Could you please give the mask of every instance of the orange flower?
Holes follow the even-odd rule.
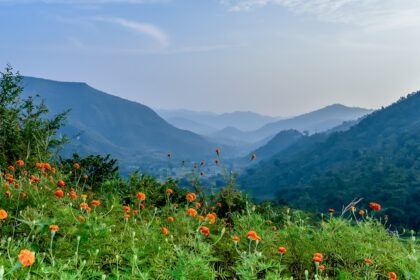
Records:
[[[82,179],[83,178],[85,180],[89,179],[88,178],[88,175],[83,175]]]
[[[64,187],[65,186],[65,182],[62,180],[58,180],[57,184],[61,187]]]
[[[201,215],[197,216],[197,219],[201,221],[204,221],[205,219],[205,217]]]
[[[15,170],[14,166],[10,165],[9,167],[8,165],[8,170],[12,172],[16,171]]]
[[[35,254],[32,252],[26,249],[22,250],[21,250],[18,256],[18,258],[23,267],[27,267],[32,265],[35,261]]]
[[[87,220],[86,219],[83,215],[79,215],[78,218],[79,221],[83,223]]]
[[[101,205],[101,204],[100,200],[92,200],[91,203],[91,205],[96,206],[96,207]]]
[[[145,207],[143,204],[140,204],[139,206],[142,211]]]
[[[365,215],[365,211],[364,210],[360,210],[359,213],[359,215],[364,216]]]
[[[206,215],[206,219],[208,219],[210,224],[214,224],[216,221],[216,217],[217,217],[215,213],[210,213]]]
[[[217,202],[216,204],[219,208],[222,207],[222,203],[221,202]]]
[[[26,198],[27,195],[26,192],[21,192],[20,194],[21,198]]]
[[[170,217],[167,218],[167,221],[171,223],[174,221],[174,218],[170,216]]]
[[[87,203],[86,202],[82,202],[80,205],[80,208],[83,209],[87,210],[89,207]]]
[[[197,211],[194,209],[193,208],[189,208],[187,211],[187,214],[193,217],[197,215]]]
[[[186,198],[189,202],[191,202],[195,200],[196,198],[196,194],[194,193],[187,193]]]
[[[286,253],[287,251],[288,250],[284,247],[279,247],[278,250],[279,253],[282,254]]]
[[[251,156],[251,160],[255,160],[256,158],[256,154],[252,154]]]
[[[57,225],[53,225],[52,223],[49,228],[51,232],[55,232],[59,231],[59,226]]]
[[[163,235],[167,235],[169,232],[169,230],[167,228],[163,227],[162,228],[162,233]]]
[[[325,270],[325,266],[323,265],[321,265],[318,267],[320,271],[324,271]]]
[[[127,213],[129,213],[131,210],[129,206],[123,206],[123,211]]]
[[[395,272],[388,272],[387,274],[390,280],[397,280],[397,276]]]
[[[8,217],[8,213],[3,209],[0,209],[0,220],[3,220],[7,218]]]
[[[200,202],[196,202],[195,205],[196,208],[200,208],[201,207],[201,203]]]
[[[381,205],[377,203],[373,202],[371,202],[370,204],[369,202],[369,207],[374,211],[380,211],[381,209]]]
[[[323,261],[323,255],[320,253],[315,253],[313,257],[313,261],[316,262],[320,263],[321,262]]]
[[[123,218],[124,218],[127,222],[130,217],[130,215],[128,214],[124,214]]]
[[[17,160],[15,164],[17,164],[15,165],[20,167],[24,165],[25,164],[23,160]]]
[[[200,232],[206,236],[209,236],[210,232],[209,228],[204,226],[200,226],[199,231],[200,229]]]
[[[70,196],[73,200],[77,199],[78,196],[77,195],[76,191],[72,190],[72,192],[71,190],[69,194]]]
[[[64,192],[60,189],[57,189],[55,193],[55,196],[59,198],[62,198],[64,196]]]
[[[74,169],[80,169],[80,164],[78,163],[74,163],[73,166]]]
[[[5,194],[5,195],[8,199],[9,197],[10,199],[11,193],[10,191],[6,191]]]
[[[329,213],[333,214],[335,211],[335,209],[333,208],[329,208],[328,211]]]
[[[261,240],[261,237],[259,236],[258,235],[255,231],[249,231],[247,234],[247,238],[252,240],[257,241]]]
[[[174,191],[170,188],[168,188],[167,190],[166,188],[166,192],[168,195],[173,194]]]
[[[146,200],[146,195],[142,192],[138,192],[136,196],[138,200],[139,199],[141,201],[142,201]]]
[[[240,243],[240,237],[238,236],[233,236],[232,239],[232,240],[236,245],[239,241]]]
[[[373,264],[373,260],[366,258],[365,260],[364,258],[364,263],[367,265],[372,265]]]

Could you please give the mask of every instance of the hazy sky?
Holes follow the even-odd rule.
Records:
[[[293,115],[334,103],[375,108],[388,104],[408,93],[420,89],[420,0],[67,0],[0,0],[0,66],[10,63],[24,75],[69,81],[84,81],[98,89],[157,108],[183,108],[221,112],[239,110],[249,110],[272,115]]]

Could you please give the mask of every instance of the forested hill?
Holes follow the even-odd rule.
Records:
[[[304,138],[284,151],[260,163],[245,171],[240,180],[241,185],[259,199],[274,198],[292,205],[314,210],[324,210],[331,207],[337,208],[357,197],[361,197],[368,201],[374,199],[388,206],[384,210],[389,216],[391,223],[408,224],[416,228],[420,226],[419,210],[420,192],[420,91],[409,95],[388,107],[373,112],[347,131],[333,133],[329,136],[320,134]]]

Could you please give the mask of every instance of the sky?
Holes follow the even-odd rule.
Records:
[[[334,103],[370,108],[385,106],[405,95],[420,89],[420,0],[0,0],[0,69],[8,63],[25,75],[64,81],[83,81],[100,90],[156,108],[172,109],[179,108],[212,112],[252,111],[275,116],[290,116],[310,111]]]

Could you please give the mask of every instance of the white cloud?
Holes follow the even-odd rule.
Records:
[[[125,28],[133,30],[139,33],[150,37],[157,41],[161,48],[163,49],[169,46],[169,39],[167,34],[158,27],[152,24],[148,23],[142,23],[122,18],[114,17],[95,17],[94,20],[102,21],[107,22],[113,23]]]
[[[54,4],[83,4],[87,5],[98,4],[144,4],[165,3],[173,1],[171,0],[0,0],[0,3],[25,4],[35,3]]]
[[[280,5],[297,14],[307,14],[312,15],[323,21],[356,25],[376,30],[416,26],[420,26],[420,1],[414,0],[221,0],[222,3],[228,6],[231,11],[246,11],[271,5]]]

